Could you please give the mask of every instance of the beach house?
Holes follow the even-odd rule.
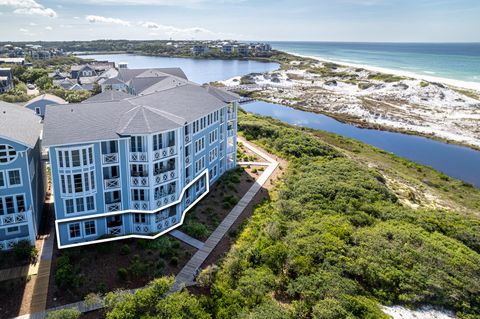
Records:
[[[35,112],[36,115],[42,118],[43,118],[45,113],[45,109],[50,105],[65,104],[67,104],[67,102],[61,98],[54,95],[48,94],[42,94],[32,99],[25,104],[24,107],[29,109]]]
[[[13,76],[12,69],[10,68],[0,68],[0,93],[4,93],[9,91],[13,89],[14,87]]]
[[[23,240],[27,241],[34,245],[37,232],[42,213],[45,193],[43,167],[40,156],[41,152],[40,139],[42,128],[39,118],[30,110],[10,103],[0,102],[0,250],[7,250],[13,248],[16,243]]]
[[[217,88],[202,86],[186,81],[172,85],[157,85],[148,77],[138,78],[131,85],[146,93],[133,95],[103,93],[102,98],[78,104],[58,105],[47,108],[44,126],[44,146],[48,147],[55,205],[57,240],[59,249],[131,237],[153,239],[181,225],[187,211],[208,193],[210,185],[226,172],[236,166],[237,105],[239,96]],[[131,74],[130,81],[146,71],[126,70]],[[177,76],[169,75],[174,78],[167,82],[177,81]],[[185,75],[176,69],[170,72]],[[160,72],[153,70],[150,75]],[[169,73],[162,72],[164,77]]]

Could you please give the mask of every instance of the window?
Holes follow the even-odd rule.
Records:
[[[81,193],[83,192],[82,175],[80,174],[74,174],[73,177],[74,183],[74,187],[75,193]]]
[[[0,163],[8,163],[16,159],[17,154],[15,150],[12,146],[3,144],[0,144]]]
[[[155,134],[157,135],[153,135],[153,150],[155,151],[159,150],[163,148],[162,134]]]
[[[13,171],[8,171],[9,185],[10,186],[19,186],[22,184],[20,170],[11,170]]]
[[[173,131],[169,132],[168,133],[168,147],[173,147],[175,144],[175,132]]]
[[[94,198],[93,196],[90,196],[86,197],[87,206],[87,210],[90,211],[96,210],[95,209],[95,203]]]
[[[39,107],[35,107],[35,111],[36,115],[40,115],[41,111],[40,113],[40,108]]]
[[[143,137],[141,136],[132,136],[130,140],[130,152],[143,152]]]
[[[25,203],[24,196],[22,195],[16,195],[17,211],[18,212],[22,212],[26,211],[25,207]]]
[[[72,153],[72,165],[73,167],[77,167],[81,166],[80,157],[80,150],[72,150],[71,155]]]
[[[64,168],[77,168],[82,166],[93,165],[93,149],[92,145],[87,147],[78,148],[72,149],[61,149],[57,150],[58,159],[58,163],[59,167]]]
[[[6,187],[5,179],[4,176],[4,172],[2,171],[0,171],[0,188],[2,188]]]
[[[7,214],[11,214],[15,213],[14,200],[15,199],[11,196],[6,196],[4,200],[5,200],[5,205]]]
[[[132,189],[132,197],[133,201],[145,201],[145,191],[142,189]]]
[[[74,208],[74,203],[73,199],[69,199],[65,200],[65,209],[67,214],[70,214],[74,213],[75,209]]]
[[[217,159],[218,157],[218,147],[216,147],[210,151],[209,154],[209,163],[211,163]]]
[[[69,229],[69,238],[71,239],[80,238],[81,236],[81,234],[80,223],[73,223],[68,225]]]
[[[95,221],[91,220],[93,221],[88,221],[84,222],[84,230],[85,236],[91,236],[96,235],[96,226]]]
[[[134,222],[137,223],[142,223],[142,224],[146,223],[146,215],[142,213],[135,213],[134,216]]]
[[[195,171],[196,175],[198,173],[205,168],[205,158],[203,155],[203,157],[196,161],[195,166]]]
[[[84,198],[77,198],[75,199],[76,203],[76,212],[78,213],[83,212],[85,211],[84,202]]]
[[[212,179],[216,178],[218,173],[217,172],[217,165],[216,165],[210,170],[209,175],[210,173],[210,178]]]
[[[6,235],[10,235],[17,234],[21,232],[19,226],[13,226],[15,227],[10,227],[6,228]]]
[[[205,138],[203,137],[195,141],[195,154],[197,154],[205,149]]]
[[[218,129],[217,129],[213,130],[213,131],[209,133],[209,144],[213,144],[213,143],[217,142],[218,138]]]

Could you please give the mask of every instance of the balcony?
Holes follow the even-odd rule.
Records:
[[[119,162],[119,158],[118,153],[112,153],[108,154],[103,154],[102,157],[102,164],[104,165],[111,164],[115,164]]]
[[[134,231],[135,233],[139,233],[146,234],[151,233],[151,229],[150,225],[146,224],[140,224],[134,223]]]
[[[148,158],[148,156],[147,152],[130,152],[130,161],[133,162],[147,162]]]
[[[160,231],[169,227],[177,223],[177,221],[176,216],[173,216],[161,221],[156,223],[157,231]]]
[[[177,173],[175,170],[171,170],[163,173],[156,174],[154,177],[155,183],[155,185],[158,185],[167,182],[176,178],[177,178]]]
[[[176,200],[176,196],[173,192],[172,194],[167,194],[155,200],[155,202],[156,208],[160,208],[175,201]]]
[[[107,234],[110,235],[118,236],[119,235],[123,235],[123,226],[116,226],[114,227],[108,227],[107,230]]]
[[[121,183],[119,178],[111,178],[109,179],[105,179],[104,182],[104,189],[107,190],[116,189],[121,188]]]
[[[114,203],[107,203],[105,208],[106,212],[111,212],[120,211],[122,207],[122,206],[121,202],[116,202]]]
[[[230,120],[234,120],[235,118],[235,114],[233,113],[228,113],[227,115],[227,119]]]
[[[148,187],[149,185],[149,178],[147,177],[131,177],[130,182],[131,182],[131,186],[140,187]]]
[[[174,146],[170,147],[169,147],[158,150],[153,152],[153,157],[155,161],[175,155],[176,155],[176,147]]]
[[[187,156],[185,156],[185,163],[186,165],[184,166],[188,166],[192,163],[193,159],[192,155],[191,154]]]
[[[131,209],[138,210],[149,210],[150,205],[148,201],[132,201],[131,208]]]
[[[186,136],[185,134],[185,144],[189,144],[192,140],[192,136],[191,134],[187,134]]]
[[[12,249],[15,245],[16,244],[21,241],[26,241],[30,242],[30,238],[28,237],[23,237],[21,238],[16,238],[8,240],[0,241],[0,251]]]
[[[32,213],[30,209],[29,211],[10,214],[0,216],[0,226],[8,226],[27,222],[31,219],[31,215]]]
[[[235,130],[231,129],[229,130],[227,130],[227,137],[231,137],[235,136]]]

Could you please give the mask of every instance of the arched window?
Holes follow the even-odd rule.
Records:
[[[12,146],[3,144],[0,144],[0,164],[5,164],[14,161],[16,158],[17,154],[15,150]]]

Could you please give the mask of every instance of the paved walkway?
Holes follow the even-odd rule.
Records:
[[[242,139],[240,139],[245,146],[265,159],[269,162],[267,168],[246,193],[210,236],[205,243],[202,248],[197,251],[180,272],[176,275],[176,287],[177,289],[183,285],[188,286],[194,284],[194,278],[201,266],[220,241],[251,201],[257,193],[262,187],[278,166],[278,162],[251,144]]]
[[[182,241],[195,248],[200,249],[204,246],[204,243],[190,236],[185,233],[178,230],[172,230],[169,234],[174,237]]]

